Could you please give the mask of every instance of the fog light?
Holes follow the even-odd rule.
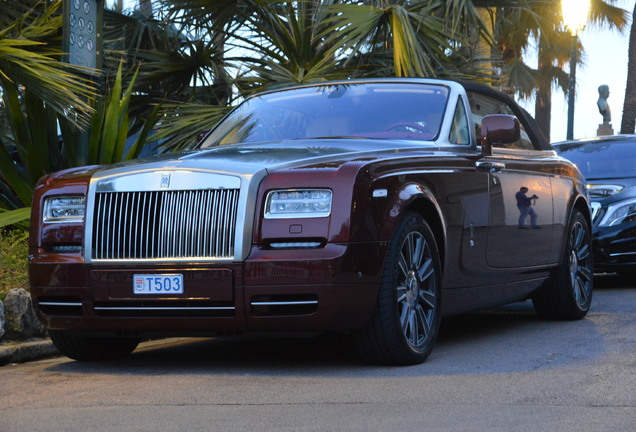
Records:
[[[270,247],[278,249],[287,248],[316,248],[321,246],[321,242],[276,242],[274,243],[270,243]]]

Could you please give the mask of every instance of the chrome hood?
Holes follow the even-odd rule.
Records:
[[[332,139],[288,140],[284,141],[234,145],[195,152],[183,155],[182,160],[204,160],[214,164],[220,162],[263,167],[272,171],[285,168],[296,167],[323,161],[348,160],[353,158],[378,156],[388,151],[397,152],[412,150],[428,150],[435,144],[431,142],[374,140],[361,138],[340,138]]]

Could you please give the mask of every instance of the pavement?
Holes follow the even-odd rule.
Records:
[[[49,357],[58,356],[62,355],[53,344],[49,338],[29,338],[29,339],[17,341],[6,341],[0,342],[0,367],[7,365],[11,365],[33,361]],[[192,337],[172,337],[170,338],[162,338],[147,340],[140,343],[137,351],[144,349],[150,349],[168,344],[172,344],[184,342],[190,342],[196,339]]]
[[[31,339],[16,341],[8,341],[0,343],[0,367],[9,364],[22,363],[48,357],[59,355],[59,353],[49,338],[29,338]]]

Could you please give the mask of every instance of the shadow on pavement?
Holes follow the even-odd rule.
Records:
[[[603,273],[599,274],[595,274],[594,281],[594,288],[597,289],[633,289],[636,285],[636,272],[634,277],[612,273]]]
[[[415,376],[449,374],[518,373],[595,360],[604,354],[607,348],[605,337],[598,327],[608,314],[614,314],[615,297],[625,298],[635,281],[612,273],[595,276],[597,291],[591,311],[585,320],[573,321],[549,321],[538,318],[530,300],[496,309],[443,320],[437,346],[425,364],[408,367],[391,367],[367,365],[358,356],[351,340],[347,335],[333,332],[313,335],[248,335],[219,338],[165,339],[142,345],[127,359],[105,362],[77,362],[70,360],[48,367],[51,372],[110,374],[170,375],[189,374],[335,376],[351,376],[353,370],[356,375]]]
[[[585,327],[582,331],[592,339],[597,338],[595,324],[585,320],[574,322],[551,322],[538,319],[529,301],[492,311],[471,314],[443,321],[438,344],[426,364],[409,367],[391,367],[367,365],[358,356],[350,338],[346,334],[326,333],[314,336],[261,336],[249,335],[226,338],[175,339],[162,345],[160,340],[152,347],[138,349],[130,358],[108,362],[75,362],[70,360],[48,367],[48,371],[68,373],[162,375],[197,374],[276,376],[351,376],[353,371],[355,376],[418,376],[427,375],[525,372],[544,367],[552,367],[598,355],[602,350],[602,344],[581,355],[575,354],[580,338],[566,336],[571,329]]]

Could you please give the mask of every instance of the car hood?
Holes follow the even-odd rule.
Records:
[[[412,141],[398,141],[344,138],[340,139],[326,139],[292,140],[227,146],[193,152],[179,157],[184,161],[201,161],[213,166],[218,164],[243,165],[261,168],[266,168],[271,171],[319,164],[325,162],[345,161],[361,157],[368,158],[379,157],[389,151],[396,153],[417,150],[431,152],[433,143],[427,143]]]

